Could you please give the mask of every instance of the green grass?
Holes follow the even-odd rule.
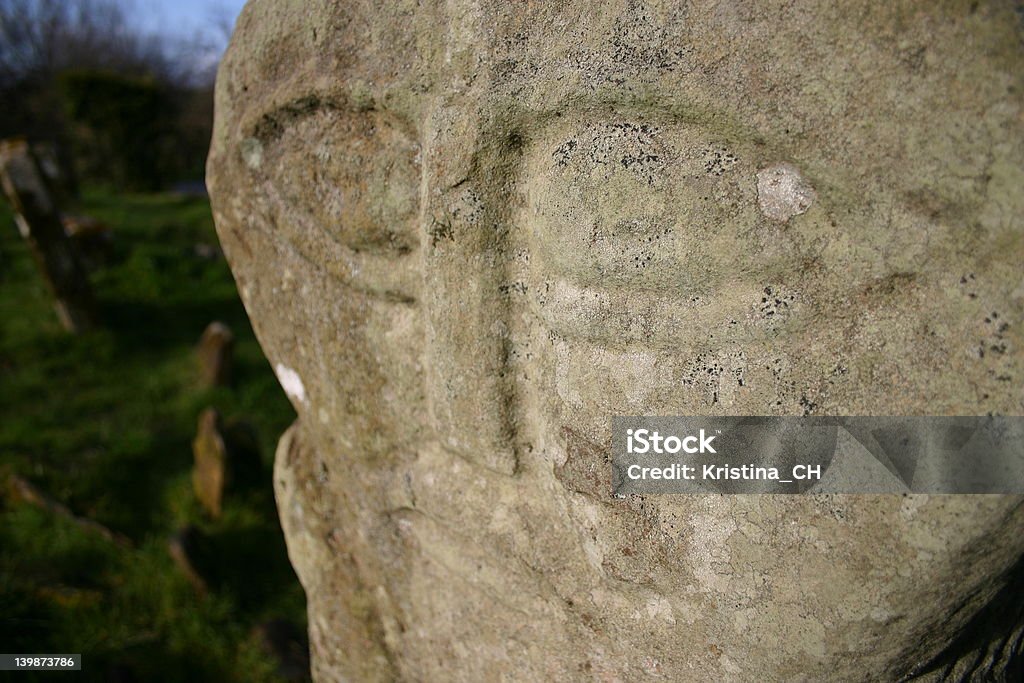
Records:
[[[83,197],[82,211],[107,223],[115,234],[112,259],[90,275],[104,324],[80,337],[65,333],[59,325],[50,297],[6,206],[0,203],[0,469],[17,473],[75,511],[131,538],[134,547],[125,549],[86,533],[67,520],[12,500],[0,500],[0,652],[80,652],[84,654],[83,680],[101,680],[120,675],[139,681],[273,681],[275,663],[259,646],[253,627],[269,618],[286,618],[305,628],[303,593],[289,565],[274,506],[270,471],[275,441],[294,416],[257,344],[224,259],[205,260],[194,253],[196,243],[217,244],[207,201],[163,195],[122,196],[94,189]],[[259,447],[248,478],[229,489],[222,518],[211,522],[201,511],[191,491],[192,440],[199,411],[214,405],[230,425],[250,425]],[[232,386],[208,391],[199,385],[194,346],[205,326],[214,319],[227,323],[237,335]],[[175,529],[190,523],[203,531],[203,562],[212,590],[199,598],[171,561],[166,542]],[[18,681],[32,680],[31,674],[18,674]]]

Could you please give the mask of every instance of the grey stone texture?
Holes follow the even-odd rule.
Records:
[[[299,414],[277,453],[275,485],[290,556],[308,595],[313,674],[317,681],[785,681],[1009,678],[1021,646],[1022,500],[1007,496],[609,496],[610,416],[618,414],[1022,414],[1024,312],[1024,57],[1019,6],[1011,2],[869,2],[405,1],[251,0],[242,15],[219,75],[209,183],[219,235],[260,340]]]

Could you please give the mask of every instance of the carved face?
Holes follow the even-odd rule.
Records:
[[[447,8],[369,9],[263,0],[247,7],[218,81],[218,118],[209,170],[218,229],[259,338],[299,413],[300,430],[278,464],[278,495],[292,559],[309,594],[315,659],[325,675],[383,672],[428,680],[451,677],[443,658],[466,653],[465,679],[566,677],[779,678],[901,673],[962,656],[952,637],[984,607],[1024,549],[1016,497],[672,497],[613,501],[604,449],[615,414],[1020,414],[1023,168],[1019,22],[1007,10],[811,3],[738,7],[707,3],[450,3]],[[383,657],[347,655],[355,638]]]

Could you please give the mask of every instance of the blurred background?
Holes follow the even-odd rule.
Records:
[[[244,0],[0,0],[0,327],[0,651],[7,653],[83,653],[83,671],[75,679],[114,681],[272,681],[309,679],[304,597],[289,564],[274,505],[271,476],[274,444],[295,416],[253,336],[214,231],[202,173],[212,126],[214,73]],[[34,680],[35,673],[18,673],[15,680]]]

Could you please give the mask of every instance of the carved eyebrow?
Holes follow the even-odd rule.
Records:
[[[529,144],[541,138],[552,128],[559,124],[573,123],[584,126],[615,120],[622,122],[641,122],[657,126],[687,125],[699,128],[707,134],[732,142],[760,145],[769,143],[763,133],[729,112],[696,105],[686,105],[636,97],[624,102],[611,95],[571,92],[536,107],[518,98],[495,97],[492,107],[494,111],[503,111],[503,120],[510,122],[511,128],[525,135]],[[562,116],[578,112],[581,116],[567,119]]]
[[[395,128],[418,140],[419,134],[406,118],[395,111],[381,109],[373,104],[357,103],[343,93],[330,95],[314,92],[293,98],[259,114],[255,122],[243,127],[244,137],[256,138],[265,143],[275,142],[282,136],[289,126],[322,112],[334,112],[342,114],[361,114],[376,112],[383,114]]]
[[[282,136],[288,126],[322,111],[339,111],[347,108],[343,101],[325,97],[315,93],[296,98],[263,113],[247,133],[247,137],[253,137],[265,142],[276,141]]]

